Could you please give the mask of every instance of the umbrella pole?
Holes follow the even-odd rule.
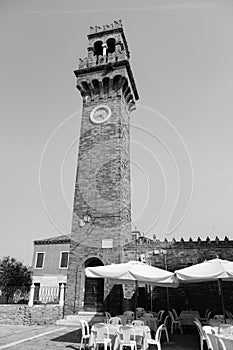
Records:
[[[218,279],[219,293],[220,291],[221,299],[222,309],[224,318],[224,322],[227,323],[226,320],[225,306],[224,301],[223,292],[222,290],[221,279]]]
[[[137,305],[138,291],[138,282],[136,279],[135,284],[135,294],[134,309],[134,319],[136,319],[136,311]]]

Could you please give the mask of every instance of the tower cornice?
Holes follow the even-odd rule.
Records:
[[[123,61],[112,62],[114,63],[109,63],[101,65],[91,66],[86,65],[86,67],[74,71],[76,78],[81,78],[82,76],[86,76],[87,73],[92,73],[99,72],[103,71],[103,72],[112,70],[116,69],[120,67],[125,67],[127,71],[134,95],[135,100],[139,100],[139,97],[132,71],[128,60],[121,60]]]

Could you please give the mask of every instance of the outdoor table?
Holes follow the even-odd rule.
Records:
[[[158,318],[156,317],[151,318],[149,317],[141,317],[140,320],[144,321],[144,324],[148,326],[149,326],[149,327],[152,332],[156,332],[158,327]]]
[[[200,317],[199,311],[195,310],[189,310],[185,311],[182,311],[180,314],[179,318],[182,325],[183,326],[190,325],[194,325],[194,322],[195,318],[199,319]]]
[[[151,334],[150,329],[148,326],[131,326],[134,328],[136,337],[136,342],[141,345],[143,350],[147,350],[149,345],[148,344],[148,340],[152,339],[151,338]],[[120,328],[119,331],[116,336],[113,349],[115,350],[119,350],[120,340]]]
[[[210,318],[208,321],[208,324],[213,327],[217,327],[222,324],[225,324],[224,322],[223,322],[219,319]],[[227,324],[232,324],[233,326],[233,320],[231,319],[226,319],[226,324]]]
[[[109,336],[111,340],[112,345],[114,344],[119,328],[122,325],[116,325],[106,324],[105,326],[107,327],[109,334]],[[96,324],[92,325],[90,334],[89,343],[89,347],[93,347],[94,346],[94,342],[96,337],[96,332],[95,325]]]

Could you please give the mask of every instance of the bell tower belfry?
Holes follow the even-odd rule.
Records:
[[[135,108],[135,100],[139,99],[129,61],[130,55],[121,22],[121,20],[109,25],[91,27],[88,36],[89,45],[87,49],[87,58],[80,59],[78,69],[74,72],[77,79],[77,87],[80,92],[83,103],[76,179],[73,208],[71,242],[65,308],[65,314],[76,313],[81,310],[102,310],[104,301],[110,292],[110,288],[105,286],[103,280],[87,279],[84,270],[88,266],[102,265],[124,261],[123,245],[131,240],[131,204],[130,181],[130,114]]]

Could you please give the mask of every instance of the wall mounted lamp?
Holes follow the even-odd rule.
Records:
[[[90,213],[88,211],[86,212],[82,215],[82,216],[79,221],[79,226],[81,227],[86,226],[84,225],[90,222],[92,218]]]

